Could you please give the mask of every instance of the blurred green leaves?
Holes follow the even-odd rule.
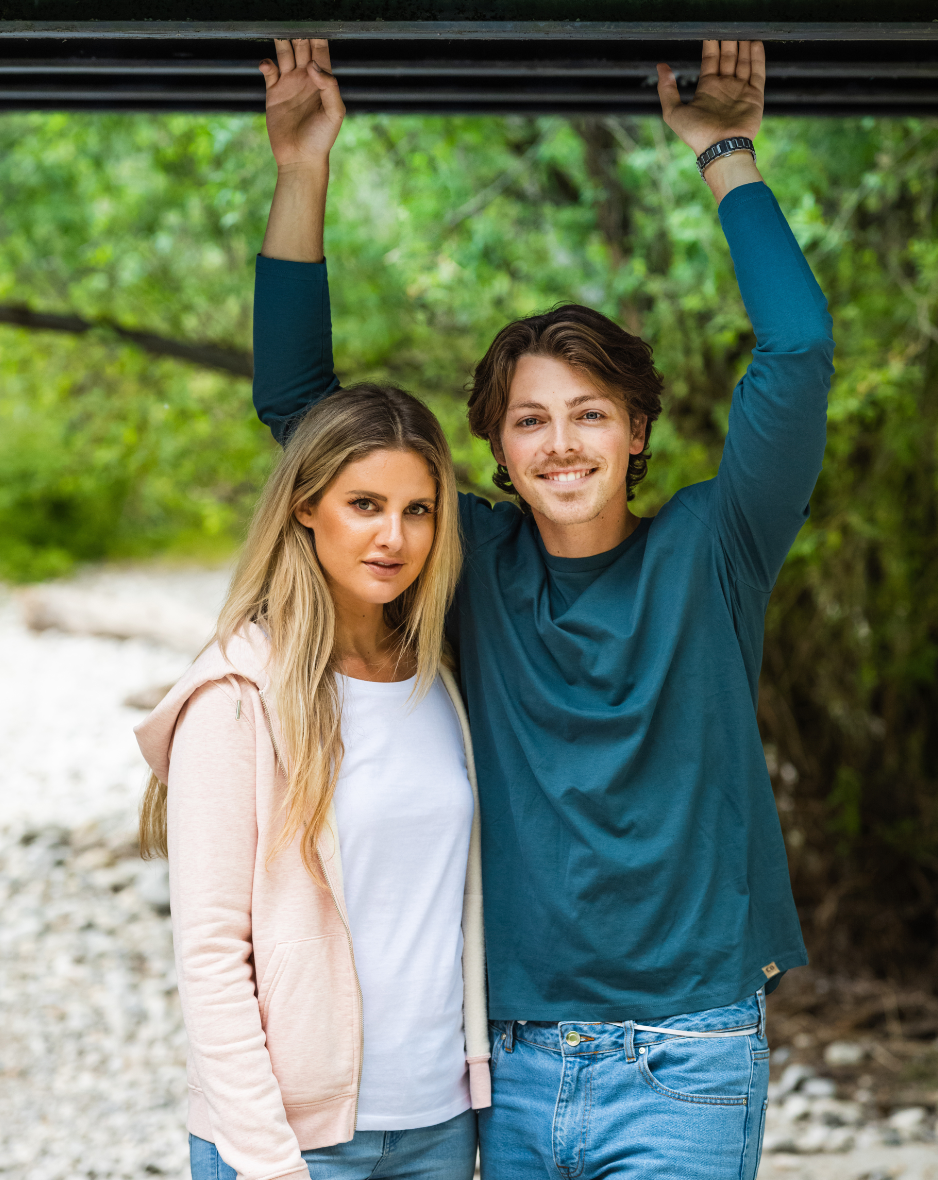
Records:
[[[938,125],[931,120],[769,120],[759,138],[759,160],[831,302],[837,346],[827,458],[807,523],[778,582],[768,613],[760,724],[788,778],[775,780],[790,841],[792,874],[814,954],[843,964],[854,952],[875,968],[933,968],[938,902],[938,326]],[[490,490],[491,456],[465,428],[464,387],[475,363],[504,322],[568,299],[589,303],[650,340],[667,383],[666,412],[654,431],[650,472],[637,501],[638,512],[653,513],[680,485],[713,475],[719,462],[731,393],[754,344],[711,198],[688,153],[656,119],[357,117],[347,122],[334,155],[327,233],[338,371],[344,380],[389,379],[425,397],[447,427],[463,486]],[[261,119],[252,117],[25,115],[0,116],[0,302],[113,321],[180,339],[249,348],[253,255],[260,243],[274,177]],[[235,544],[274,452],[251,412],[248,382],[146,355],[101,331],[79,339],[0,327],[0,577],[26,580],[65,571],[78,560]]]

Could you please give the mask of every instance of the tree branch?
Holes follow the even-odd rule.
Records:
[[[126,327],[110,319],[87,320],[77,316],[36,312],[24,305],[0,305],[0,323],[33,330],[45,330],[81,334],[91,331],[105,331],[156,356],[168,357],[246,378],[253,377],[253,353],[204,342],[189,342],[170,339],[157,334]]]

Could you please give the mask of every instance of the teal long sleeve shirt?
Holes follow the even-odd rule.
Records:
[[[755,718],[766,606],[781,565],[804,520],[823,457],[833,344],[826,302],[770,190],[761,183],[736,188],[722,200],[719,214],[757,341],[751,363],[734,392],[728,433],[717,477],[683,489],[615,549],[584,559],[562,559],[547,554],[534,521],[511,504],[461,496],[466,563],[449,622],[471,723],[482,808],[484,902],[490,1014],[493,1019],[611,1021],[652,1019],[734,1003],[807,961],[789,880],[785,850]],[[255,305],[255,405],[281,441],[292,419],[339,385],[333,373],[326,266],[258,259]]]

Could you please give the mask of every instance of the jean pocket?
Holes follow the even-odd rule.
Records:
[[[753,1063],[749,1037],[703,1038],[680,1038],[674,1037],[653,1045],[642,1046],[638,1052],[640,1074],[644,1082],[659,1095],[676,1101],[723,1106],[747,1106]]]

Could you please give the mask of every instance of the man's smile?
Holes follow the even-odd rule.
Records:
[[[551,482],[566,484],[575,483],[581,483],[596,471],[597,467],[583,467],[550,472],[540,473],[538,478]]]

